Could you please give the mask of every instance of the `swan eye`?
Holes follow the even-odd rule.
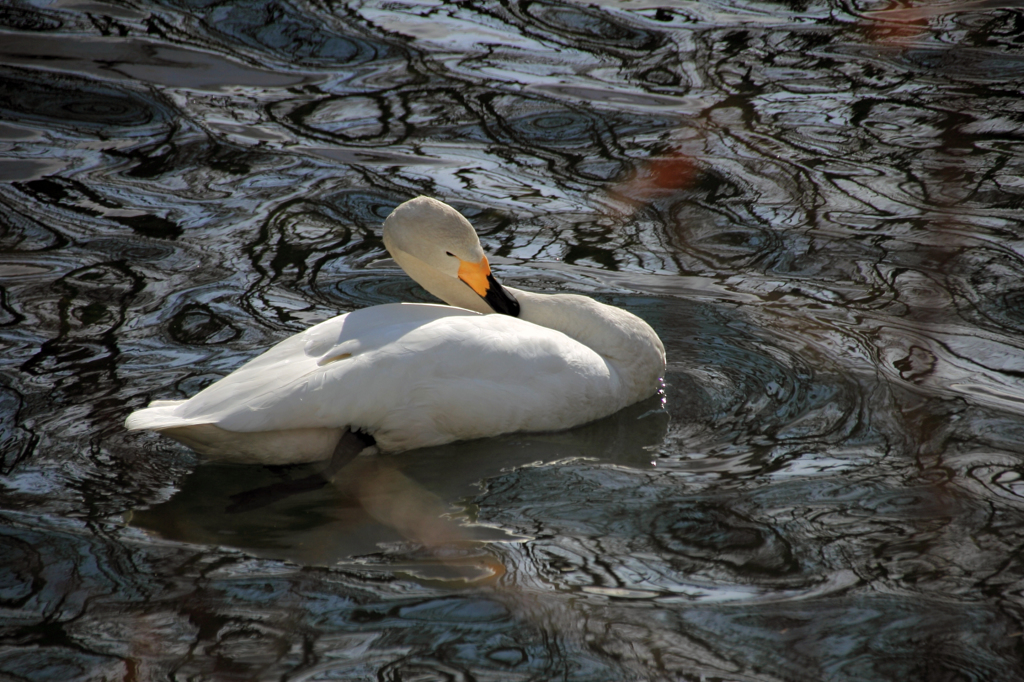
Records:
[[[446,251],[445,253],[447,256],[455,258],[456,256],[452,253],[450,251]]]

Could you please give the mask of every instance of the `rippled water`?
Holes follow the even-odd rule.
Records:
[[[13,0],[0,7],[0,679],[29,680],[1024,680],[1024,11],[1015,0],[935,1],[917,7],[855,0],[401,2]],[[384,302],[429,299],[386,258],[379,224],[396,204],[421,193],[448,200],[473,220],[501,278],[519,288],[586,293],[637,312],[662,334],[670,361],[663,395],[568,433],[507,436],[357,462],[332,486],[247,507],[245,493],[306,476],[316,468],[203,467],[187,449],[149,434],[125,434],[123,417],[152,399],[188,396],[280,338],[337,313]]]

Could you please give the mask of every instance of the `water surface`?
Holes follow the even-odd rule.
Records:
[[[21,680],[1024,680],[1024,179],[1024,11],[1012,0],[888,5],[858,0],[375,3],[35,0],[0,6],[0,665],[0,677]],[[184,446],[122,429],[125,415],[152,400],[189,396],[281,338],[338,313],[385,302],[431,300],[386,257],[379,224],[397,204],[421,193],[447,200],[471,218],[502,280],[525,289],[586,293],[642,315],[665,340],[669,364],[661,394],[611,417],[564,433],[511,435],[359,461],[331,486],[239,510],[238,494],[306,476],[316,469],[204,466]]]

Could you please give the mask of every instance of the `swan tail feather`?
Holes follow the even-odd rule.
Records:
[[[161,430],[183,425],[184,420],[176,414],[176,408],[187,401],[181,400],[160,400],[151,402],[148,407],[132,412],[125,421],[125,428],[130,431],[145,430]]]

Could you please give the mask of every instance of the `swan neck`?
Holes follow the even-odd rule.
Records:
[[[665,353],[663,344],[655,331],[639,317],[620,308],[600,303],[588,297],[571,294],[542,294],[506,287],[520,302],[520,319],[560,332],[593,350],[611,366],[626,385],[632,398],[638,400],[652,394],[656,389],[665,369]]]

